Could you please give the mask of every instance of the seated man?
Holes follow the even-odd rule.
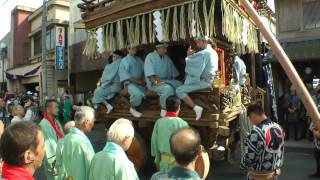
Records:
[[[152,180],[177,179],[200,180],[201,179],[195,170],[196,161],[198,157],[202,155],[202,150],[201,141],[199,133],[195,130],[191,128],[182,128],[173,133],[170,139],[170,145],[171,151],[176,161],[176,165],[167,173],[160,172],[153,175],[151,179]]]
[[[93,158],[91,162],[90,175],[89,180],[137,180],[139,179],[134,167],[133,163],[129,160],[125,152],[129,149],[132,143],[134,136],[134,129],[131,121],[124,119],[118,119],[111,125],[107,133],[107,142],[103,150],[96,154]]]
[[[171,153],[169,140],[171,136],[177,129],[185,127],[189,127],[187,122],[178,117],[180,109],[181,104],[180,99],[174,96],[171,96],[167,99],[166,104],[167,114],[162,118],[158,119],[155,124],[154,127],[151,140],[151,155],[155,157],[155,163],[159,168],[161,172],[166,172],[170,171],[173,166],[174,166],[175,160]]]
[[[128,92],[130,95],[130,105],[131,103],[130,113],[135,117],[141,117],[142,113],[138,112],[135,108],[141,105],[142,101],[145,97],[145,89],[144,84],[145,86],[144,76],[143,72],[144,66],[142,59],[136,56],[136,48],[134,47],[130,47],[132,48],[128,48],[128,55],[124,58],[123,59],[120,65],[120,69],[119,71],[120,77],[120,81],[128,88]]]
[[[148,89],[157,93],[160,97],[161,112],[160,114],[163,118],[166,113],[165,107],[166,99],[170,96],[174,95],[176,88],[182,85],[180,81],[174,80],[180,75],[170,57],[166,55],[168,45],[164,43],[157,43],[155,51],[148,54],[145,60],[144,68]]]
[[[211,81],[215,73],[218,69],[218,56],[216,52],[209,43],[209,39],[206,35],[196,39],[197,46],[201,51],[187,57],[186,60],[186,65],[185,69],[186,75],[186,79],[183,85],[179,87],[176,91],[178,97],[182,99],[185,103],[195,111],[196,115],[196,120],[198,120],[202,117],[203,108],[195,104],[192,100],[188,95],[188,93],[198,90],[212,88]]]
[[[122,57],[121,52],[117,51],[111,54],[110,58],[112,59],[111,63],[106,65],[101,78],[100,80],[101,86],[95,90],[94,94],[93,101],[95,105],[95,109],[97,108],[97,104],[101,104],[102,103],[106,106],[107,110],[107,114],[111,113],[112,109],[113,111],[113,106],[108,103],[108,100],[112,99],[115,95],[117,92],[121,91],[122,87],[120,82],[120,78],[118,72]]]

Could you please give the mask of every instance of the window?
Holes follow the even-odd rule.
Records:
[[[24,64],[28,63],[29,51],[29,44],[28,43],[24,43],[23,46],[23,63],[26,63]]]
[[[41,43],[42,45],[41,40],[41,32],[40,32],[36,34],[35,34],[33,38],[33,45],[34,43],[33,51],[33,55],[35,56],[40,54],[42,50],[41,49]]]
[[[320,1],[318,0],[304,0],[303,5],[303,18],[304,28],[307,29],[311,29],[320,28],[320,10],[319,12],[320,5]]]
[[[52,28],[46,32],[46,49],[49,50],[54,49],[55,47],[55,35],[54,28]]]

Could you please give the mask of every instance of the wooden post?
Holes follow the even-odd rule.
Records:
[[[304,104],[307,111],[310,115],[312,120],[318,130],[320,127],[320,116],[317,108],[305,86],[303,82],[299,76],[296,70],[276,38],[269,29],[265,27],[261,19],[256,11],[251,5],[248,0],[241,0],[242,3],[250,17],[251,17],[261,32],[268,42],[273,52],[286,73],[292,83],[296,89],[298,95]]]

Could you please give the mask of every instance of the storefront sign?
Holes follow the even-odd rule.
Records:
[[[65,28],[60,26],[57,26],[56,29],[56,36],[55,43],[56,41],[55,62],[55,66],[57,70],[64,70],[65,66],[64,67],[65,59]]]

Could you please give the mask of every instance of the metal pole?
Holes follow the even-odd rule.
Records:
[[[305,86],[303,82],[299,76],[295,68],[274,35],[273,34],[267,27],[265,27],[261,19],[258,14],[255,10],[251,5],[248,0],[241,0],[241,2],[247,11],[249,15],[253,20],[269,44],[273,52],[286,73],[292,83],[296,89],[298,94],[302,101],[305,106],[306,109],[310,115],[313,122],[316,126],[318,130],[320,127],[320,115],[317,108]]]
[[[42,42],[42,52],[41,67],[42,71],[41,88],[41,97],[43,103],[46,95],[47,97],[47,70],[46,53],[46,34],[47,16],[47,4],[46,0],[43,0],[42,17],[42,36],[41,34]]]

